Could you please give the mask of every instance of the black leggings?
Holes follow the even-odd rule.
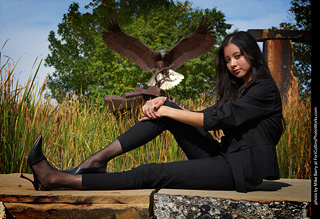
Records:
[[[159,119],[140,122],[136,124],[118,137],[124,153],[141,146],[153,139],[165,130],[169,130],[174,136],[178,144],[187,156],[189,160],[157,164],[145,164],[131,170],[117,173],[110,173],[88,174],[82,175],[82,184],[89,189],[113,189],[150,189],[165,188],[188,189],[222,189],[231,190],[235,189],[234,180],[226,156],[219,152],[220,148],[218,142],[213,139],[212,135],[201,128],[192,126],[165,117]],[[180,108],[169,101],[166,105],[171,107]]]

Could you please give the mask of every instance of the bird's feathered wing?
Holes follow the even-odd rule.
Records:
[[[172,48],[167,52],[167,59],[170,60],[172,65],[173,65],[172,69],[177,69],[187,61],[191,59],[195,58],[209,52],[216,42],[216,38],[214,34],[213,28],[206,18],[205,22],[203,16],[201,22],[199,25],[195,33],[194,33],[188,37],[183,38]]]
[[[154,51],[142,42],[139,38],[135,37],[129,35],[124,33],[120,28],[117,21],[116,16],[110,18],[108,24],[107,28],[108,32],[103,32],[103,39],[108,48],[113,50],[121,55],[128,57],[133,61],[141,68],[146,72],[150,72],[155,71],[156,63],[159,59],[159,52]]]
[[[121,55],[128,57],[146,72],[150,72],[157,71],[148,82],[149,87],[155,85],[157,81],[161,81],[166,84],[160,87],[164,89],[168,89],[180,83],[184,76],[171,70],[166,78],[161,74],[157,74],[163,69],[157,69],[157,62],[161,60],[160,53],[159,51],[154,51],[142,42],[139,38],[128,35],[121,30],[115,16],[114,16],[109,19],[107,27],[108,32],[103,32],[103,39],[108,48],[113,50]],[[182,39],[173,47],[167,52],[165,61],[168,66],[163,66],[167,69],[172,69],[174,70],[178,68],[190,59],[195,58],[208,52],[214,46],[216,39],[210,22],[206,19],[202,18],[201,22],[195,33]],[[156,76],[158,80],[154,80]]]

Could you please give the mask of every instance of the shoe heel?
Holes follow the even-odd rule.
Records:
[[[33,184],[35,190],[38,191],[39,189],[39,185],[35,182],[39,180],[35,180],[35,181],[30,179],[30,178],[27,177],[22,174],[21,173],[20,178],[21,178],[25,179],[29,181]]]

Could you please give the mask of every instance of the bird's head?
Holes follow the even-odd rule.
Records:
[[[164,59],[165,59],[167,52],[167,50],[159,50],[161,58]]]

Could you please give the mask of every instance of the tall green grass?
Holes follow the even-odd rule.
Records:
[[[285,118],[286,124],[286,129],[281,138],[277,146],[277,150],[279,162],[280,173],[282,178],[297,178],[302,179],[311,177],[311,154],[312,156],[311,147],[311,103],[310,99],[300,100],[299,95],[293,95],[290,91],[287,96],[287,100],[283,107],[283,113]]]
[[[25,155],[29,152],[28,147],[34,139],[37,128],[38,125],[34,119],[38,112],[36,105],[36,100],[37,94],[40,94],[39,98],[41,98],[41,93],[36,89],[35,82],[35,78],[38,72],[39,68],[36,71],[33,78],[29,78],[28,83],[23,87],[19,89],[18,81],[14,84],[13,72],[18,62],[14,65],[10,65],[9,60],[1,67],[0,74],[0,89],[1,93],[0,108],[0,159],[1,166],[0,167],[1,173],[21,171],[24,165]]]
[[[45,99],[43,93],[45,82],[40,86],[34,82],[40,67],[35,70],[34,74],[25,86],[20,88],[17,82],[13,85],[13,72],[16,67],[6,63],[1,67],[0,78],[1,91],[0,114],[0,173],[26,172],[30,171],[26,163],[27,156],[34,142],[38,135],[43,135],[43,150],[50,163],[58,169],[69,169],[75,167],[92,154],[106,146],[113,141],[130,127],[137,122],[135,112],[129,111],[113,114],[108,112],[104,105],[94,104],[95,100],[79,102],[77,98],[70,96],[64,99],[60,105],[53,104],[49,99]],[[281,177],[292,178],[310,178],[311,141],[310,102],[304,103],[297,100],[285,106],[284,111],[287,122],[287,129],[278,146],[279,161]],[[184,154],[177,144],[170,132],[163,132],[160,136],[141,147],[118,157],[108,163],[107,172],[114,172],[127,170],[145,163],[174,161],[184,159]],[[194,101],[188,100],[186,102],[189,108],[195,110],[201,109],[211,104],[204,96]]]

